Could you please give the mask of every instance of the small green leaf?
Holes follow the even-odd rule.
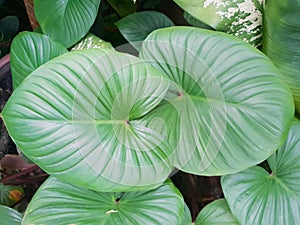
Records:
[[[67,52],[67,50],[64,46],[59,43],[55,42],[45,35],[31,32],[25,32],[27,31],[19,33],[14,39],[11,48],[11,61],[10,59],[13,81],[13,86],[15,90],[23,80],[32,72],[40,66],[52,59]]]
[[[273,155],[267,160],[273,173],[269,173],[263,168],[256,166],[236,174],[228,175],[222,177],[222,186],[225,197],[232,212],[235,217],[241,224],[246,225],[276,224],[277,225],[299,225],[300,217],[299,213],[300,209],[299,198],[300,200],[300,188],[299,184],[300,176],[300,121],[294,121],[285,144]]]
[[[101,0],[80,0],[72,1],[74,0],[54,1],[34,0],[34,7],[35,15],[42,29],[42,31],[54,40],[63,44],[67,48],[73,45],[86,35],[89,30],[94,22],[96,18]]]
[[[22,214],[21,214],[15,210],[11,208],[4,206],[0,205],[0,211],[1,225],[21,225],[22,219]]]
[[[76,50],[80,50],[93,48],[97,48],[109,50],[113,49],[112,45],[108,42],[106,42],[101,39],[95,35],[91,33],[90,33],[86,36],[78,43],[71,49],[72,51]]]
[[[164,101],[144,119],[159,118],[166,123],[168,140],[176,151],[174,166],[187,172],[203,175],[217,175],[237,172],[255,165],[271,156],[285,140],[294,115],[294,107],[292,95],[288,87],[281,79],[280,73],[268,58],[254,47],[228,34],[198,28],[186,27],[171,27],[157,30],[151,33],[143,43],[140,57],[152,63],[156,68],[160,69],[171,82]]]
[[[128,16],[120,20],[116,23],[116,25],[124,37],[138,50],[141,48],[142,41],[153,31],[159,28],[163,28],[167,27],[174,26],[174,24],[168,17],[163,14],[159,12],[153,11],[142,11],[144,12],[140,12],[128,15]]]
[[[22,187],[18,186],[5,185],[1,183],[0,184],[0,204],[2,205],[11,206],[20,201],[21,197],[22,199],[24,195],[24,191]]]
[[[220,199],[214,201],[203,208],[200,212],[195,221],[195,225],[240,225],[235,219],[232,214],[229,208],[225,199]]]
[[[98,49],[88,49],[67,53],[54,59],[35,70],[13,93],[2,112],[2,116],[10,135],[21,151],[48,173],[68,182],[81,186],[100,191],[130,191],[157,187],[163,183],[172,170],[172,158],[174,149],[170,147],[166,139],[164,131],[159,130],[153,125],[159,123],[159,118],[145,121],[141,119],[160,103],[168,89],[169,81],[165,79],[161,73],[149,64],[135,57],[117,52]]]
[[[0,20],[0,58],[4,56],[5,54],[9,53],[11,42],[14,36],[17,32],[19,28],[19,21],[17,17],[15,16],[6,16]]]
[[[24,225],[33,224],[43,224],[48,225],[52,224],[59,225],[73,224],[80,225],[128,225],[180,225],[184,212],[184,202],[180,193],[172,183],[168,181],[156,189],[143,192],[125,192],[120,193],[112,192],[97,192],[82,188],[77,187],[70,184],[64,183],[55,178],[51,177],[39,188],[26,210],[22,224]]]
[[[124,17],[137,11],[137,7],[133,1],[131,0],[107,0],[107,1],[114,9],[118,14],[120,17]]]
[[[184,14],[183,15],[185,20],[190,24],[195,27],[201,28],[205,29],[214,30],[212,27],[202,22],[189,14],[190,13],[184,12]]]

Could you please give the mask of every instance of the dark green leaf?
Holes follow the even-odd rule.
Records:
[[[21,82],[32,72],[40,66],[52,59],[67,52],[67,50],[64,46],[59,43],[55,42],[45,35],[31,32],[22,32],[15,37],[12,44],[11,49],[11,66],[13,81],[13,85],[14,89],[18,87]]]
[[[13,209],[5,206],[0,205],[0,211],[1,225],[21,225],[22,219],[22,215],[20,213]]]
[[[270,0],[267,3],[265,11],[263,48],[263,52],[270,57],[274,64],[277,66],[284,77],[284,79],[289,85],[293,93],[297,112],[300,112],[300,21],[299,17],[300,11],[300,4],[299,0],[288,0],[284,1]]]
[[[278,70],[266,56],[250,45],[236,38],[224,33],[189,27],[171,27],[152,32],[144,42],[140,55],[165,73],[167,78],[174,82],[170,86],[166,96],[166,100],[146,117],[159,118],[166,123],[169,142],[176,150],[175,167],[188,172],[205,175],[218,175],[236,172],[252,166],[266,159],[284,142],[294,115],[294,106],[292,96],[288,87],[282,80]]]
[[[12,138],[22,152],[47,172],[65,181],[99,191],[130,191],[156,187],[163,183],[173,169],[171,159],[174,149],[170,147],[166,139],[164,131],[160,132],[154,125],[160,122],[159,118],[145,121],[141,119],[160,103],[168,88],[169,83],[160,72],[150,65],[135,57],[117,52],[98,49],[89,49],[67,53],[50,61],[37,69],[16,89],[3,110],[2,116]]]
[[[137,7],[136,6],[132,0],[107,0],[107,1],[114,9],[118,14],[120,17],[124,17],[135,12],[136,12]]]
[[[263,224],[290,225],[299,225],[300,217],[299,213],[300,209],[300,188],[299,184],[300,176],[300,121],[295,121],[292,126],[285,144],[273,155],[268,160],[272,173],[269,173],[263,168],[256,166],[236,174],[229,175],[222,177],[222,185],[226,199],[233,214],[240,223],[244,225],[259,225]]]
[[[17,32],[19,28],[19,21],[17,17],[15,16],[6,16],[0,20],[0,58],[4,56],[5,54],[9,53],[11,42],[14,36]]]
[[[82,225],[150,225],[180,225],[181,220],[184,212],[184,202],[180,193],[170,181],[165,182],[163,185],[154,190],[142,192],[115,193],[111,192],[97,192],[78,187],[62,182],[57,179],[50,177],[36,193],[26,211],[22,224],[26,225],[30,224],[61,225],[71,224]]]
[[[18,186],[5,185],[1,183],[0,184],[0,205],[12,206],[13,205],[19,201],[24,195],[24,191],[22,187]]]
[[[159,12],[151,11],[143,11],[145,12],[140,12],[132,14],[120,20],[116,23],[116,25],[124,37],[138,50],[141,48],[142,41],[153,31],[159,28],[163,28],[167,27],[174,26],[174,24],[168,17],[163,14]]]
[[[240,225],[235,219],[232,214],[229,208],[225,199],[220,199],[214,201],[203,208],[200,212],[196,219],[195,224],[196,225]]]
[[[190,13],[184,12],[183,17],[184,15],[185,20],[190,24],[195,27],[197,27],[205,29],[214,30],[213,28],[197,19],[189,14]]]
[[[74,1],[72,0],[56,1],[34,0],[34,7],[35,15],[41,27],[43,32],[49,36],[54,40],[61,43],[66,47],[69,47],[73,45],[86,35],[96,18],[99,6],[101,0],[78,0]]]

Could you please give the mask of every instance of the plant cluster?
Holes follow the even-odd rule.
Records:
[[[136,51],[136,56],[118,51],[131,48],[127,45],[123,48],[112,45],[89,32],[101,10],[100,0],[78,1],[54,1],[34,0],[35,13],[42,32],[22,32],[14,38],[11,49],[11,63],[14,91],[1,114],[10,135],[20,150],[31,160],[50,175],[34,196],[23,217],[10,209],[2,207],[0,213],[7,216],[8,224],[85,224],[176,224],[180,225],[195,224],[259,225],[264,224],[299,224],[300,220],[300,123],[294,116],[299,107],[299,65],[300,54],[299,43],[300,26],[299,21],[300,2],[296,0],[269,1],[245,0],[223,1],[202,0],[198,1],[174,0],[185,12],[185,18],[197,27],[177,26],[165,15],[156,11],[136,11],[143,1],[108,1],[122,18],[115,25]],[[212,202],[204,208],[194,222],[181,194],[172,183],[169,176],[175,168],[188,173],[207,176],[221,176],[222,187],[225,198]],[[257,166],[265,161],[268,167]]]

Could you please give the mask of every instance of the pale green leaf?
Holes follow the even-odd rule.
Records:
[[[141,119],[160,103],[168,89],[169,81],[164,78],[160,71],[148,64],[135,57],[112,50],[88,49],[67,53],[50,61],[33,72],[16,90],[7,103],[2,113],[4,121],[12,138],[22,152],[47,172],[65,181],[96,190],[107,191],[116,191],[135,190],[158,187],[167,178],[172,169],[172,156],[174,149],[170,147],[166,139],[165,131],[156,129],[153,125],[160,121],[156,118],[145,121]]]
[[[195,221],[195,225],[240,225],[235,219],[232,214],[229,208],[225,199],[220,199],[214,201],[203,208],[200,212]]]
[[[22,215],[20,213],[13,209],[6,206],[4,206],[0,205],[0,211],[1,225],[21,225],[22,217]]]
[[[160,129],[168,129],[167,133],[170,144],[176,149],[175,162],[175,167],[188,172],[203,175],[217,175],[237,172],[252,166],[266,159],[284,142],[294,115],[294,108],[292,96],[288,87],[282,80],[277,69],[268,58],[256,49],[248,44],[227,34],[197,28],[185,27],[173,27],[157,30],[150,34],[144,42],[140,55],[145,60],[150,62],[159,69],[173,82],[170,86],[164,101],[144,119],[159,118],[167,124]]]
[[[25,213],[22,224],[26,225],[30,224],[59,225],[73,224],[80,225],[142,225],[180,225],[181,220],[184,213],[184,202],[180,193],[170,181],[165,182],[163,185],[153,190],[141,192],[123,192],[119,193],[113,192],[97,192],[74,186],[70,184],[64,183],[55,178],[51,177],[42,185],[33,198]]]
[[[263,224],[274,225],[295,225],[299,224],[300,218],[300,190],[299,186],[300,174],[300,121],[295,121],[292,126],[285,144],[273,155],[268,160],[272,172],[268,173],[265,169],[257,166],[248,169],[237,174],[227,175],[222,178],[222,187],[229,206],[233,214],[242,225],[259,225]]]

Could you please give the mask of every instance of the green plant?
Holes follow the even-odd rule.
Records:
[[[300,221],[298,214],[286,209],[286,205],[298,207],[299,193],[297,185],[299,164],[298,138],[299,122],[294,120],[294,103],[291,91],[278,70],[267,56],[246,42],[228,34],[193,27],[177,27],[161,13],[139,12],[125,17],[117,23],[117,27],[139,52],[138,57],[118,52],[109,45],[91,34],[77,43],[87,33],[96,17],[100,1],[79,1],[61,6],[59,2],[49,6],[43,1],[35,0],[37,17],[45,34],[21,33],[14,40],[12,46],[12,72],[15,90],[1,114],[11,136],[23,153],[52,176],[40,187],[27,209],[21,224],[192,224],[190,213],[181,195],[168,178],[174,167],[186,172],[206,176],[223,175],[222,182],[225,198],[207,205],[196,219],[194,224],[285,224],[295,224]],[[258,25],[252,35],[243,33],[249,42],[255,46],[259,45],[257,29],[262,27]],[[267,159],[272,170],[271,174],[256,165]],[[217,9],[205,11],[205,0],[200,11],[211,13],[209,21],[216,21],[212,13]],[[249,1],[239,1],[229,7],[223,7],[223,13],[231,7],[239,7]],[[194,16],[197,5],[188,5],[187,12]],[[229,21],[208,24],[217,29]],[[281,201],[273,207],[264,207],[270,199],[274,202]],[[47,14],[45,5],[53,8]],[[278,221],[273,220],[275,215],[281,215]],[[83,22],[75,23],[77,18],[83,18]],[[27,68],[21,71],[20,63]],[[77,44],[69,53],[67,49]],[[261,10],[261,3],[255,6]],[[128,9],[133,9],[130,1]],[[122,16],[124,11],[116,11]]]

